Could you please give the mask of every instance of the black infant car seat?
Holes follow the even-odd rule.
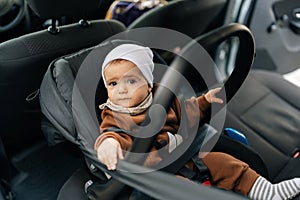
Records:
[[[54,139],[61,137],[65,138],[70,141],[79,146],[86,158],[87,163],[92,176],[85,174],[67,182],[60,194],[61,198],[71,195],[68,186],[74,187],[75,183],[79,183],[79,188],[83,192],[83,182],[78,180],[92,177],[103,184],[100,194],[102,199],[111,199],[118,195],[124,183],[137,189],[153,197],[158,199],[167,194],[174,199],[180,199],[185,186],[190,187],[188,195],[195,196],[206,193],[197,188],[196,194],[191,190],[194,186],[176,179],[159,172],[149,173],[128,173],[128,170],[145,170],[144,168],[136,166],[125,161],[120,161],[117,170],[113,172],[107,170],[97,159],[95,151],[93,149],[93,145],[99,133],[99,112],[97,112],[97,108],[100,103],[106,100],[106,95],[101,78],[101,63],[104,59],[106,55],[112,47],[123,43],[123,40],[111,40],[98,45],[58,59],[52,62],[45,76],[40,89],[40,100],[42,111],[49,122],[43,123],[43,128],[47,135],[53,135],[56,137],[47,137]],[[204,36],[198,40],[205,47],[209,48],[213,44],[218,44],[228,37],[233,36],[239,36],[241,41],[241,51],[245,51],[247,54],[246,58],[240,59],[240,63],[245,64],[242,69],[238,69],[233,73],[233,77],[237,75],[236,73],[247,73],[250,68],[254,54],[252,37],[250,32],[242,25],[235,24],[227,27],[223,27],[211,33]],[[215,151],[221,151],[229,153],[246,162],[253,168],[266,177],[268,173],[261,158],[253,149],[237,141],[231,139],[222,134],[220,140],[214,148]],[[136,149],[149,147],[155,138],[153,137],[149,139],[137,139],[133,145]],[[165,93],[170,91],[162,89],[162,93],[157,92],[161,104],[167,109],[170,103],[170,98]],[[168,192],[164,181],[169,181],[180,182],[181,190],[171,191]],[[237,83],[226,94],[229,100],[236,91],[241,83],[236,80],[229,79],[228,83]],[[172,65],[180,72],[186,71],[187,65],[180,57],[176,64]],[[171,79],[173,71],[167,70],[161,81],[177,83],[178,80]],[[162,181],[160,190],[149,186],[149,183],[157,185],[156,180]],[[113,180],[107,181],[104,171],[121,183]],[[97,192],[88,190],[90,197],[95,199]],[[204,138],[198,137],[200,148]],[[174,169],[166,167],[168,172],[176,172]],[[212,139],[202,145],[205,146],[215,139]],[[155,62],[159,63],[159,56],[157,56]],[[136,41],[136,35],[130,32]],[[130,40],[130,34],[124,33]],[[189,43],[188,48],[194,48]],[[229,85],[224,84],[229,90]],[[235,145],[239,151],[233,148]],[[208,85],[202,89],[207,89]],[[205,131],[207,126],[203,126]],[[168,180],[164,180],[166,175]],[[217,191],[214,195],[219,195]],[[242,82],[244,79],[238,79]]]

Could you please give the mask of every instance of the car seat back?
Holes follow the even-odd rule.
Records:
[[[165,0],[154,1],[150,0],[145,1],[141,1],[115,0],[111,5],[107,12],[105,19],[115,19],[122,22],[125,26],[127,26],[139,17],[150,10],[155,8],[156,7],[160,7],[165,5],[169,2]]]
[[[158,7],[149,11],[145,13],[134,21],[127,27],[130,29],[145,27],[159,27],[171,29],[187,35],[188,37],[194,38],[204,33],[219,27],[224,24],[224,19],[227,3],[225,0],[175,0],[177,1],[172,1],[162,7]]]
[[[300,91],[299,87],[293,85],[284,79],[280,74],[262,70],[253,70],[249,75],[244,83],[233,99],[228,105],[227,119],[225,125],[242,131],[246,136],[251,146],[253,146],[265,161],[270,175],[270,180],[277,182],[289,178],[300,176],[299,169],[300,159],[299,155],[300,147]]]
[[[38,98],[39,88],[43,76],[52,60],[58,57],[87,47],[94,46],[108,37],[120,32],[126,28],[118,21],[100,20],[93,20],[89,22],[86,18],[79,23],[75,23],[58,27],[52,25],[48,30],[44,30],[32,33],[4,42],[0,44],[0,89],[2,96],[0,101],[1,105],[0,123],[3,142],[7,145],[9,149],[16,145],[20,147],[34,138],[38,138],[41,136],[40,125],[41,115]],[[69,0],[59,1],[42,1],[29,0],[27,4],[43,19],[59,19],[64,16],[69,15],[77,15],[77,17],[85,17],[87,13],[98,10],[100,4],[100,0],[93,0],[85,2]]]

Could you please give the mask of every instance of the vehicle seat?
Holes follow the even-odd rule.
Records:
[[[141,16],[132,22],[128,27],[128,29],[140,28],[145,27],[159,27],[171,29],[187,35],[192,38],[194,38],[204,33],[219,27],[224,24],[224,19],[227,3],[225,0],[177,0],[175,1],[171,1],[167,4],[161,7],[155,8],[145,13]]]
[[[109,37],[126,29],[120,22],[112,20],[95,20],[87,21],[86,15],[90,12],[98,11],[101,0],[92,0],[84,2],[77,0],[66,0],[62,1],[58,0],[41,1],[37,0],[27,0],[28,4],[31,8],[41,18],[45,20],[50,19],[59,19],[65,16],[75,16],[84,19],[77,23],[70,24],[57,27],[54,22],[48,30],[43,30],[25,35],[2,43],[0,45],[0,89],[2,97],[0,101],[1,107],[0,121],[1,131],[1,136],[8,149],[15,149],[15,145],[22,149],[22,145],[32,142],[33,138],[41,138],[40,122],[42,117],[39,106],[38,95],[41,82],[44,74],[51,61],[60,56],[75,52],[83,48],[89,47],[97,44]],[[15,152],[8,152],[9,155]]]
[[[169,29],[176,31],[185,35],[191,38],[195,38],[207,32],[223,25],[225,17],[226,9],[228,5],[228,2],[224,0],[178,0],[174,1],[171,1],[167,4],[161,7],[155,8],[145,13],[131,23],[128,27],[129,30],[138,28],[149,27],[157,27]],[[167,63],[171,63],[174,57],[172,53],[164,51],[157,51]],[[182,43],[182,41],[176,41],[175,43],[169,44],[173,50],[183,47],[186,43]]]
[[[228,105],[228,111],[225,126],[234,128],[244,133],[248,139],[251,146],[253,146],[265,161],[268,169],[271,181],[277,182],[289,178],[300,176],[299,165],[300,167],[300,158],[299,154],[300,148],[300,88],[285,80],[282,75],[277,73],[263,70],[252,70],[246,80],[232,100]]]

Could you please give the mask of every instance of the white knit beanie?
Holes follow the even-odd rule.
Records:
[[[116,47],[107,54],[102,65],[102,76],[104,83],[105,87],[107,87],[106,84],[104,73],[106,66],[112,61],[118,59],[122,59],[130,61],[136,65],[142,73],[151,88],[153,87],[153,68],[154,70],[153,54],[150,48],[141,46],[134,44],[123,44]]]

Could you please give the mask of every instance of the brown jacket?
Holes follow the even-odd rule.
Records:
[[[100,126],[100,135],[96,140],[94,148],[97,149],[103,140],[109,137],[116,139],[120,144],[122,149],[126,151],[129,150],[133,142],[133,137],[126,133],[104,132],[107,128],[116,127],[122,129],[127,130],[133,133],[137,131],[138,126],[143,121],[145,117],[146,111],[138,115],[132,115],[121,113],[117,113],[109,109],[104,109],[101,114],[102,122]],[[196,98],[192,97],[184,102],[189,124],[192,128],[193,125],[198,123],[200,117],[200,121],[205,115],[206,110],[209,108],[210,104],[205,98],[203,94],[202,96]],[[167,132],[171,133],[176,134],[179,127],[181,116],[181,111],[179,101],[175,99],[175,103],[171,107],[167,115],[166,123],[157,137],[157,141],[164,140],[168,142],[168,136]]]

